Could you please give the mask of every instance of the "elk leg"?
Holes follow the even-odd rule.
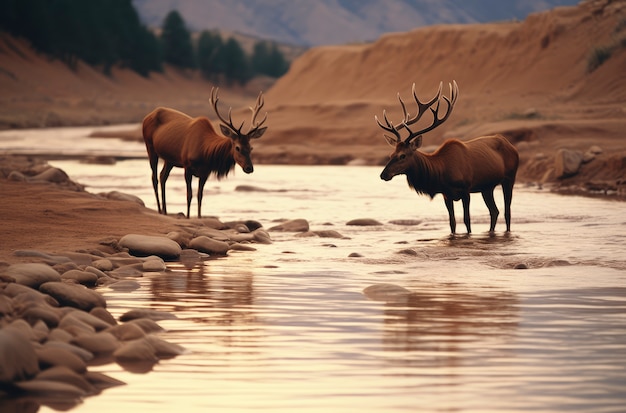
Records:
[[[499,211],[495,202],[493,192],[494,188],[483,191],[482,194],[483,198],[489,210],[491,219],[490,228],[490,232],[494,233]]]
[[[188,169],[185,169],[185,174],[184,172],[186,184],[187,200],[187,217],[189,220],[190,216],[190,206],[192,199],[193,194],[192,193],[192,187],[191,189],[193,173]]]
[[[173,167],[174,166],[166,161],[160,174],[161,187],[162,207],[162,213],[167,216],[166,201],[166,197],[165,188],[166,182]]]
[[[511,215],[511,205],[513,188],[514,182],[510,181],[504,181],[502,185],[504,196],[505,207],[505,211],[506,231],[510,233]]]
[[[470,212],[469,208],[470,200],[470,194],[468,193],[462,197],[462,201],[464,212],[464,222],[467,229],[467,233],[469,234],[471,233]]]
[[[159,199],[158,190],[158,180],[157,176],[158,162],[158,156],[152,152],[149,151],[149,159],[150,165],[152,172],[152,182],[157,204],[158,212],[161,213],[161,204]]]
[[[200,178],[199,176],[199,183],[197,196],[198,202],[198,218],[202,217],[201,216],[201,207],[203,196],[203,189],[208,177],[201,176]]]
[[[456,224],[455,217],[453,200],[450,198],[444,195],[444,199],[446,207],[448,211],[449,217],[449,222],[451,230],[451,234],[453,235],[455,234]]]

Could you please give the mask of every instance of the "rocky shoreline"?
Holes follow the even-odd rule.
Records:
[[[167,341],[167,335],[157,321],[176,317],[171,314],[147,310],[129,309],[117,319],[107,310],[107,302],[96,287],[107,287],[114,290],[131,290],[138,288],[137,277],[169,271],[165,262],[174,261],[192,265],[212,257],[227,255],[229,251],[254,251],[254,244],[272,242],[268,233],[255,221],[224,223],[215,218],[187,221],[179,230],[162,235],[129,233],[119,238],[103,238],[98,248],[77,249],[71,252],[46,251],[37,249],[17,249],[11,254],[22,262],[6,262],[0,257],[0,369],[0,411],[5,412],[37,411],[41,404],[65,411],[86,397],[97,394],[108,387],[122,385],[120,381],[88,369],[95,363],[116,362],[126,370],[147,373],[159,360],[178,356],[186,350],[181,346]],[[27,186],[42,184],[41,191],[62,187],[63,191],[84,192],[83,186],[70,180],[64,172],[43,162],[23,157],[3,158],[0,180],[20,182]],[[100,194],[104,198],[142,203],[130,194]]]

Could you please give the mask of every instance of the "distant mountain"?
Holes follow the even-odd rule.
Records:
[[[307,46],[355,43],[375,40],[383,34],[389,32],[403,32],[422,26],[457,23],[480,23],[515,19],[523,20],[528,14],[561,6],[576,5],[580,0],[132,0],[143,21],[151,27],[160,27],[166,14],[172,10],[179,10],[191,30],[217,29],[228,32],[236,32],[289,44]]]

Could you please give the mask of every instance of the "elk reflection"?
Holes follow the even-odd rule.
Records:
[[[411,291],[402,287],[390,284],[377,284],[366,288],[363,293],[372,300],[385,302],[383,336],[382,343],[385,351],[414,352],[414,357],[403,357],[402,364],[418,365],[432,367],[458,365],[463,358],[465,351],[477,345],[481,348],[485,348],[494,340],[505,340],[514,335],[518,324],[517,308],[518,300],[515,294],[506,291],[474,290],[461,290],[450,285],[428,285],[418,291]]]
[[[249,341],[258,335],[248,333],[258,330],[257,316],[253,308],[255,297],[253,274],[249,267],[241,266],[222,266],[220,258],[210,260],[197,260],[192,264],[188,262],[173,263],[167,264],[171,271],[152,278],[150,288],[153,301],[157,303],[168,303],[180,317],[201,324],[205,324],[221,333],[212,335],[225,346],[250,345]],[[247,334],[241,334],[244,330]]]

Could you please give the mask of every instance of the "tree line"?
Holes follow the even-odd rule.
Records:
[[[79,59],[91,65],[102,67],[104,72],[108,74],[113,66],[127,67],[146,77],[152,72],[162,72],[164,62],[180,68],[199,69],[205,77],[212,80],[223,79],[229,82],[243,83],[260,74],[278,78],[287,71],[289,64],[275,43],[262,41],[256,43],[251,54],[246,53],[239,42],[231,37],[225,40],[218,32],[202,31],[195,42],[180,13],[171,11],[164,20],[158,36],[142,23],[130,0],[0,0],[0,30],[28,39],[36,50],[63,61],[74,69]]]

